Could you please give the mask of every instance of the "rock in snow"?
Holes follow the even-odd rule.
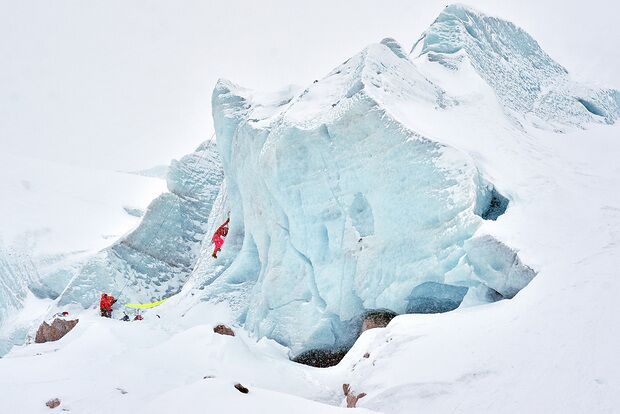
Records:
[[[221,334],[219,335],[235,336],[235,334],[233,330],[225,325],[221,324],[219,324],[213,328],[214,333]]]
[[[373,311],[375,312],[370,312],[365,315],[364,318],[361,329],[362,333],[369,329],[385,327],[396,315],[394,312],[386,311]]]
[[[43,343],[47,342],[56,341],[62,338],[76,326],[80,319],[72,320],[68,320],[57,318],[55,318],[51,325],[44,321],[41,325],[37,331],[35,339],[35,343]]]
[[[345,396],[347,407],[348,408],[355,408],[359,399],[360,399],[366,396],[366,394],[364,393],[356,393],[352,392],[350,385],[351,384],[343,384],[343,392]]]
[[[59,406],[60,406],[61,402],[58,398],[53,398],[55,399],[50,399],[50,400],[46,402],[46,406],[50,408],[51,409],[53,409]]]

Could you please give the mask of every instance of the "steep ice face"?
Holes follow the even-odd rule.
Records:
[[[529,267],[513,269],[510,262],[499,258],[504,267],[494,268],[483,249],[465,249],[465,241],[473,240],[493,199],[493,187],[484,180],[469,155],[416,133],[395,120],[388,109],[403,103],[443,109],[454,102],[441,88],[425,79],[396,43],[388,39],[381,44],[372,45],[297,95],[291,96],[290,90],[264,98],[223,80],[218,83],[213,93],[213,111],[218,142],[226,177],[226,195],[233,225],[220,260],[205,259],[193,273],[208,300],[230,299],[245,327],[261,336],[267,336],[291,347],[294,353],[313,348],[335,348],[349,344],[358,327],[352,325],[371,309],[386,309],[400,313],[407,312],[413,288],[430,282],[447,297],[457,306],[471,290],[478,303],[504,297],[494,290],[496,276],[516,291],[524,286],[509,276],[512,269],[528,282],[535,274]]]
[[[120,302],[158,300],[178,292],[192,270],[199,252],[199,247],[207,229],[207,221],[223,178],[221,164],[214,141],[206,141],[194,152],[171,164],[167,176],[168,192],[161,195],[151,203],[139,226],[133,231],[83,265],[60,299],[60,305],[76,302],[85,307],[93,305],[98,299],[100,292],[110,292],[116,295],[123,291]]]
[[[463,64],[471,64],[481,77],[492,87],[501,103],[520,119],[526,118],[537,126],[562,130],[569,126],[582,127],[589,122],[614,123],[620,115],[620,94],[617,90],[592,88],[572,81],[564,68],[545,53],[530,35],[510,22],[485,15],[462,5],[451,5],[446,7],[435,21],[413,47],[411,56],[441,65],[450,70],[458,71]]]

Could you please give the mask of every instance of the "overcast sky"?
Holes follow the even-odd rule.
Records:
[[[108,169],[135,170],[167,162],[192,150],[212,133],[210,105],[211,91],[217,79],[223,77],[247,87],[270,90],[289,84],[307,85],[369,44],[392,36],[408,50],[448,2],[403,0],[399,1],[345,1],[327,0],[313,1],[87,0],[0,0],[0,151],[31,157]],[[620,89],[620,30],[617,23],[620,6],[613,0],[566,1],[548,0],[468,0],[468,4],[486,13],[512,21],[530,33],[552,57],[569,69],[575,78]]]

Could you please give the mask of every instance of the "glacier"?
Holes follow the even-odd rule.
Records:
[[[217,139],[226,178],[226,203],[231,212],[231,246],[222,259],[208,260],[194,271],[206,300],[228,300],[234,304],[242,324],[258,336],[267,336],[289,347],[294,354],[314,349],[337,349],[350,346],[359,331],[360,316],[372,310],[388,310],[401,314],[410,311],[411,293],[432,282],[437,298],[457,288],[461,298],[452,305],[484,303],[512,297],[534,277],[535,272],[518,260],[515,252],[489,235],[477,234],[485,219],[497,219],[508,207],[509,200],[484,177],[468,154],[410,129],[393,116],[389,109],[405,100],[408,104],[443,109],[459,103],[422,74],[391,38],[380,43],[372,45],[296,95],[289,89],[273,95],[264,96],[221,80],[213,92],[213,110]]]
[[[620,117],[620,91],[590,87],[571,80],[567,70],[551,58],[528,33],[508,21],[489,16],[464,5],[453,4],[446,7],[413,47],[411,54],[414,59],[422,59],[437,63],[455,72],[464,65],[471,65],[485,82],[491,86],[507,113],[523,124],[530,123],[542,128],[562,132],[571,127],[584,128],[586,124],[593,122],[611,124]]]
[[[502,120],[493,120],[521,133],[531,127],[559,132],[585,128],[592,123],[612,124],[620,115],[620,95],[617,90],[595,88],[573,81],[566,70],[545,53],[531,36],[511,23],[460,5],[448,5],[408,53],[391,37],[371,45],[304,89],[290,86],[273,93],[256,92],[221,79],[214,88],[212,104],[217,141],[207,141],[193,153],[172,164],[167,172],[168,191],[153,201],[146,212],[127,206],[126,213],[142,219],[138,227],[95,255],[70,266],[59,266],[46,276],[44,285],[36,278],[19,277],[15,304],[4,300],[4,313],[13,313],[29,292],[56,300],[59,307],[77,303],[86,308],[95,305],[102,290],[120,296],[121,304],[131,301],[147,302],[161,299],[182,291],[207,301],[226,302],[237,315],[237,321],[257,336],[272,338],[298,354],[307,350],[348,348],[356,338],[363,315],[376,311],[403,313],[441,312],[513,297],[532,280],[537,272],[521,260],[516,250],[494,235],[487,223],[510,213],[514,200],[510,190],[460,141],[456,129],[441,129],[461,111],[475,108],[481,99],[500,109]],[[231,224],[224,251],[213,261],[209,234],[230,214]],[[4,257],[3,268],[15,267]],[[486,88],[493,94],[478,93]]]
[[[84,262],[136,224],[138,219],[127,214],[123,207],[129,205],[144,208],[152,199],[163,191],[164,183],[160,180],[136,176],[132,174],[81,167],[1,153],[0,162],[3,170],[0,176],[0,190],[5,197],[0,205],[0,344],[0,356],[15,344],[22,344],[30,327],[44,317],[54,298],[59,296]]]
[[[166,192],[147,205],[134,201],[115,207],[131,224],[120,226],[126,234],[104,232],[103,240],[116,240],[92,258],[92,247],[48,257],[46,272],[27,252],[37,247],[30,237],[19,249],[4,236],[0,243],[0,317],[34,306],[66,309],[81,320],[74,332],[57,342],[19,347],[0,361],[0,399],[24,412],[39,412],[48,398],[59,395],[65,408],[79,413],[114,404],[116,412],[167,412],[209,407],[218,412],[235,406],[257,411],[335,412],[348,403],[342,394],[343,382],[366,396],[357,403],[360,412],[400,413],[412,407],[425,412],[479,411],[612,412],[618,405],[618,336],[615,332],[618,289],[614,270],[620,250],[620,197],[608,188],[618,188],[620,174],[615,158],[619,146],[616,103],[617,91],[578,84],[527,35],[513,24],[459,5],[448,6],[409,54],[392,38],[370,45],[306,88],[289,87],[273,93],[254,92],[223,79],[216,84],[212,98],[217,142],[209,141],[170,167]],[[93,307],[102,289],[121,297],[121,301],[151,301],[179,292],[139,322],[125,323],[100,317]],[[214,260],[209,235],[230,215],[232,222],[223,251]],[[23,327],[8,334],[0,328],[0,355],[27,334]],[[235,331],[235,337],[217,335],[212,328],[224,322]],[[361,331],[368,320],[389,322],[386,328]],[[239,381],[252,391],[249,397],[231,386]],[[322,371],[302,364],[318,366],[339,365]],[[82,259],[68,266],[66,259],[74,255]]]
[[[391,37],[368,47],[301,91],[290,87],[271,94],[259,93],[220,79],[214,90],[212,104],[217,140],[227,181],[220,191],[220,206],[212,211],[211,229],[231,211],[231,233],[219,260],[209,258],[210,246],[205,246],[185,292],[199,291],[204,301],[226,301],[236,313],[239,323],[259,337],[266,336],[290,348],[293,355],[348,348],[357,336],[363,315],[373,311],[404,313],[440,312],[512,298],[534,278],[537,272],[522,261],[516,250],[494,236],[486,224],[510,213],[511,194],[497,188],[490,173],[479,166],[479,160],[454,138],[424,124],[431,110],[437,125],[454,120],[456,112],[475,105],[480,96],[467,92],[467,84],[454,88],[454,79],[464,76],[475,77],[473,85],[493,92],[483,97],[500,110],[499,120],[488,114],[488,122],[501,123],[516,136],[531,127],[559,132],[585,128],[592,123],[612,124],[620,115],[620,95],[617,90],[593,88],[573,81],[563,67],[548,56],[531,36],[513,24],[460,5],[448,5],[408,53]]]
[[[207,140],[192,153],[172,162],[167,172],[167,183],[168,191],[152,201],[138,227],[86,262],[78,271],[59,299],[59,306],[77,303],[84,307],[89,307],[97,303],[101,292],[108,292],[117,296],[120,304],[135,301],[147,303],[169,297],[179,291],[192,271],[198,256],[200,244],[207,231],[207,221],[223,178],[220,159],[213,140]]]
[[[166,182],[168,190],[152,201],[144,213],[133,207],[124,206],[121,213],[130,217],[143,216],[137,226],[108,247],[101,249],[38,254],[36,233],[19,234],[17,241],[10,244],[0,239],[0,357],[13,346],[22,344],[32,330],[32,318],[46,316],[75,305],[84,308],[96,306],[101,292],[109,292],[119,297],[119,303],[153,301],[168,297],[179,291],[190,274],[199,255],[201,242],[207,231],[207,220],[223,179],[223,172],[214,140],[210,139],[202,144],[192,153],[176,161],[167,168]],[[81,195],[80,200],[84,198],[90,207],[91,195]],[[67,200],[61,200],[60,205],[64,208]],[[89,237],[95,237],[97,233],[91,232]],[[25,312],[32,316],[19,316]],[[132,174],[121,174],[128,178]],[[92,182],[87,187],[92,188]]]
[[[7,314],[31,291],[41,297],[58,298],[59,307],[75,303],[90,308],[103,290],[121,296],[121,302],[159,300],[185,289],[200,289],[206,300],[228,301],[246,328],[258,336],[267,336],[291,348],[294,353],[314,349],[347,347],[354,341],[361,315],[374,310],[389,310],[397,313],[441,311],[514,297],[536,275],[511,248],[480,228],[486,220],[497,220],[510,209],[510,193],[502,194],[469,153],[407,121],[424,117],[429,108],[444,113],[469,103],[436,75],[437,67],[455,73],[472,70],[492,89],[508,120],[522,129],[528,125],[560,131],[568,127],[584,128],[589,122],[614,123],[619,113],[618,91],[588,87],[572,81],[564,68],[550,58],[528,34],[509,22],[483,14],[462,5],[447,6],[408,53],[391,37],[369,46],[302,91],[291,86],[274,93],[257,93],[222,79],[215,87],[212,104],[217,140],[204,142],[195,152],[172,164],[167,173],[168,191],[152,202],[137,228],[80,265],[55,269],[43,284],[30,275],[13,284],[19,292],[3,303]],[[229,212],[232,219],[231,231],[220,259],[211,260],[208,235]],[[143,214],[126,207],[127,214]],[[5,255],[3,268],[11,266]]]

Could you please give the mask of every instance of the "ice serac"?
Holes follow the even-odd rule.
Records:
[[[449,70],[457,71],[465,64],[470,64],[492,88],[503,106],[521,120],[525,118],[537,126],[561,131],[569,127],[583,127],[589,122],[614,123],[620,116],[620,94],[617,90],[595,88],[573,81],[565,68],[553,60],[528,33],[510,22],[483,14],[466,6],[456,4],[447,6],[413,47],[412,56],[442,65]]]
[[[426,137],[398,122],[389,109],[401,104],[442,109],[455,103],[444,90],[426,79],[392,39],[371,45],[298,94],[288,91],[262,96],[222,80],[216,85],[213,96],[213,110],[217,139],[226,178],[227,204],[231,209],[233,247],[217,261],[209,260],[197,267],[194,276],[200,279],[207,299],[232,298],[242,323],[257,335],[270,337],[288,346],[296,353],[310,349],[348,346],[359,330],[360,316],[377,309],[406,313],[413,288],[433,281],[434,289],[426,291],[449,299],[453,308],[473,294],[479,303],[504,297],[493,289],[501,284],[510,295],[534,277],[534,272],[525,266],[516,268],[500,257],[503,267],[493,267],[483,249],[466,249],[466,242],[474,239],[493,198],[494,187],[482,177],[473,160],[465,153]],[[519,272],[520,278],[512,278],[511,272]]]
[[[168,192],[153,200],[138,227],[85,264],[61,297],[60,304],[76,302],[85,307],[93,305],[101,292],[110,292],[116,295],[122,290],[121,302],[158,300],[178,292],[191,272],[199,254],[201,242],[207,230],[207,221],[223,178],[223,173],[215,142],[211,140],[205,142],[194,152],[171,164],[167,174]]]

